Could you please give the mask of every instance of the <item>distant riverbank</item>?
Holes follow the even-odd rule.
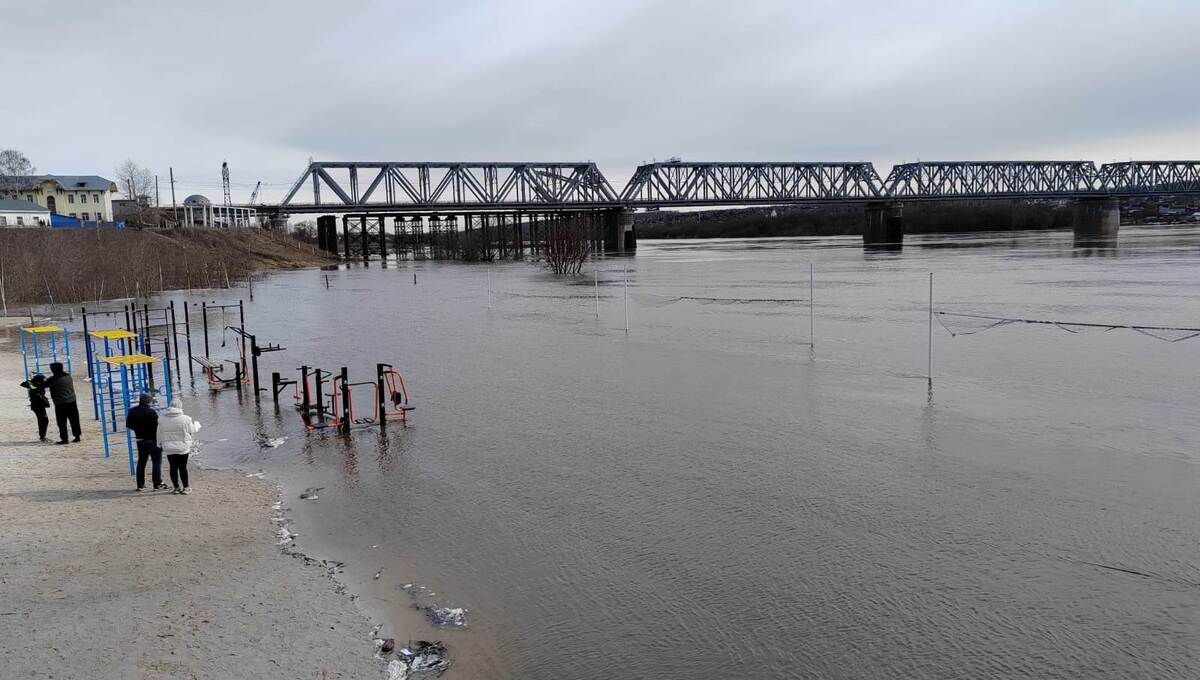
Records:
[[[260,270],[304,268],[329,263],[330,258],[309,245],[298,242],[284,234],[254,229],[219,230],[213,229],[153,230],[117,229],[0,229],[0,276],[3,280],[4,302],[13,316],[22,305],[64,303],[145,296],[162,290],[227,287]]]
[[[865,220],[862,205],[846,206],[779,206],[686,212],[656,211],[637,215],[636,226],[639,238],[738,238],[857,235],[862,233]],[[904,205],[903,221],[906,234],[1068,229],[1072,227],[1073,213],[1071,207],[1049,202],[1041,203],[993,201],[980,203],[916,204]]]

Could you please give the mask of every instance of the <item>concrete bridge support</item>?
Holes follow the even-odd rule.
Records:
[[[1117,237],[1120,224],[1120,202],[1117,198],[1084,198],[1077,201],[1074,208],[1074,234],[1077,239],[1113,239]]]
[[[865,221],[863,233],[863,239],[864,245],[900,244],[903,240],[903,203],[896,203],[872,202],[865,205]]]
[[[636,233],[634,225],[634,211],[626,208],[619,208],[605,213],[606,232],[604,243],[605,250],[611,252],[620,252],[636,250]]]

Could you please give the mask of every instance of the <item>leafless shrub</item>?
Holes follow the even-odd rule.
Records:
[[[545,225],[544,254],[547,264],[556,275],[578,275],[592,250],[592,225],[586,218],[574,217],[564,217],[550,219]]]
[[[327,259],[284,235],[260,230],[223,230],[185,229],[162,231],[103,228],[95,229],[9,229],[0,229],[0,267],[4,274],[4,285],[8,306],[48,303],[61,303],[144,296],[161,290],[226,287],[240,281],[257,269],[299,267],[323,263]]]

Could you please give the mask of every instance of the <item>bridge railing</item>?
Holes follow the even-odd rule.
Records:
[[[621,202],[631,207],[735,204],[806,203],[878,199],[882,197],[882,183],[872,164],[867,162],[773,163],[726,163],[676,162],[649,163],[638,167],[620,197]]]
[[[281,208],[323,208],[328,210],[365,209],[381,206],[416,209],[436,209],[457,207],[590,206],[616,205],[619,199],[607,180],[593,163],[415,163],[390,162],[312,162],[282,201]],[[306,183],[312,186],[312,202],[307,204],[296,201]]]

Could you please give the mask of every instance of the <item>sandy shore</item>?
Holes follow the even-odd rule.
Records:
[[[0,678],[379,678],[384,666],[372,657],[371,624],[346,595],[339,595],[322,568],[280,552],[271,520],[276,491],[268,483],[233,472],[191,470],[193,496],[177,496],[164,492],[135,492],[124,454],[103,459],[97,424],[91,420],[86,381],[75,379],[84,425],[83,443],[62,446],[36,442],[36,425],[18,383],[24,378],[14,332],[0,328],[0,513]]]

